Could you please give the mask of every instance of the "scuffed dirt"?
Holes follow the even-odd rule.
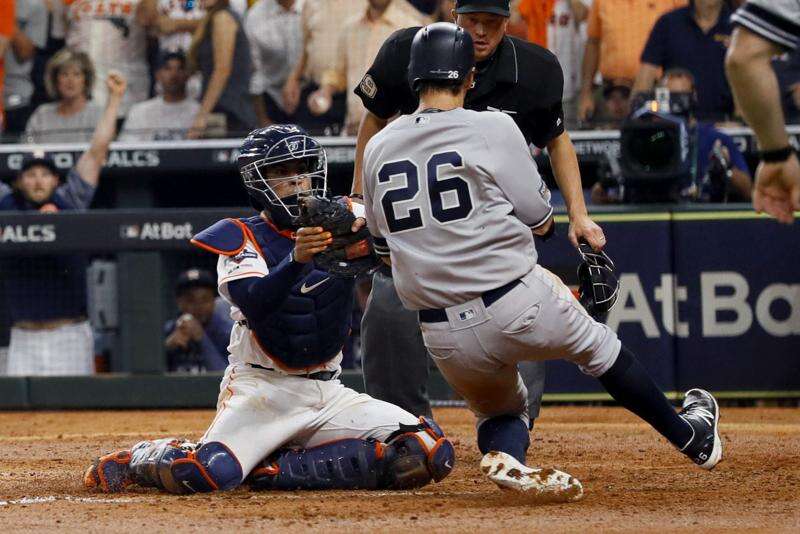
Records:
[[[455,441],[458,460],[454,473],[442,482],[414,492],[296,492],[254,493],[242,490],[212,495],[172,496],[138,488],[116,495],[86,493],[81,486],[82,473],[93,457],[103,452],[127,447],[139,439],[170,436],[197,439],[214,416],[211,411],[151,411],[9,412],[0,414],[0,532],[38,531],[105,532],[310,532],[405,532],[546,531],[692,531],[800,531],[800,410],[796,408],[723,408],[720,430],[725,444],[724,460],[712,473],[700,470],[639,421],[621,409],[590,407],[547,407],[535,427],[528,465],[562,470],[582,481],[586,497],[577,503],[533,505],[493,486],[480,470],[472,416],[464,409],[438,409],[436,419]]]

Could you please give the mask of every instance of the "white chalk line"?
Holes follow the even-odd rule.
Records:
[[[139,431],[135,432],[112,432],[90,433],[68,434],[42,435],[10,436],[4,436],[0,435],[0,442],[8,441],[13,442],[44,441],[74,440],[78,439],[101,438],[107,438],[112,439],[129,437],[143,439],[153,439],[152,436],[171,437],[201,436],[205,430],[191,429],[160,433],[157,431],[151,433]]]
[[[129,497],[107,498],[65,496],[61,496],[49,495],[51,496],[29,497],[24,497],[19,499],[7,500],[0,500],[0,506],[25,505],[50,503],[58,501],[62,501],[82,503],[99,504],[112,504],[138,502],[142,500]]]

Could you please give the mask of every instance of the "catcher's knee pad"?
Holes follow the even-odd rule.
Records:
[[[343,439],[316,447],[305,449],[282,449],[264,461],[252,471],[248,481],[253,489],[295,490],[300,489],[313,490],[336,489],[374,489],[380,487],[381,475],[381,461],[384,455],[385,444],[373,440]]]
[[[191,493],[233,489],[242,482],[242,469],[237,458],[226,446],[219,442],[203,443],[196,451],[189,451],[187,456],[173,461],[170,470],[174,481],[182,486]]]
[[[433,480],[437,482],[445,478],[452,470],[455,463],[455,453],[453,445],[445,436],[443,431],[433,420],[426,417],[420,417],[420,425],[400,425],[400,430],[388,438],[385,465],[384,487],[392,489],[405,489],[421,487]]]
[[[145,486],[154,486],[172,493],[192,493],[235,488],[241,481],[242,471],[237,459],[225,446],[218,442],[208,443],[196,448],[194,444],[182,440],[168,439],[141,442],[132,449],[130,467],[135,483]]]

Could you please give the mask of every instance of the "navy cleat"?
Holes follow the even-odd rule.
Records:
[[[87,489],[101,491],[107,493],[120,492],[133,482],[129,467],[131,459],[131,450],[124,450],[105,455],[98,458],[87,469],[84,475],[84,485]]]
[[[722,459],[722,443],[718,431],[719,407],[714,397],[705,390],[695,388],[686,392],[682,410],[679,414],[691,427],[693,431],[692,439],[680,450],[703,469],[709,470],[714,468]]]

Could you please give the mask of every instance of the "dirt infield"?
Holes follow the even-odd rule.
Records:
[[[178,435],[196,439],[211,420],[211,411],[29,412],[0,413],[0,531],[84,531],[103,532],[263,531],[396,532],[403,531],[444,532],[490,530],[489,534],[507,531],[719,531],[746,530],[799,531],[800,519],[800,408],[723,408],[721,429],[726,448],[724,461],[710,474],[693,466],[643,424],[620,409],[588,407],[548,407],[537,424],[529,456],[530,464],[562,468],[583,481],[587,497],[577,504],[535,506],[513,500],[484,479],[477,466],[479,461],[470,414],[462,409],[439,409],[435,416],[456,443],[459,464],[449,479],[418,492],[310,492],[254,493],[243,490],[214,495],[173,496],[140,489],[117,495],[88,494],[81,487],[81,473],[93,455],[128,446],[140,438]]]

